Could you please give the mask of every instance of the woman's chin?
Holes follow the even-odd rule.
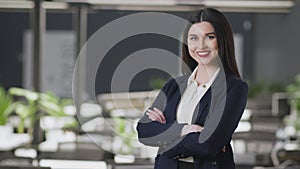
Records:
[[[205,58],[203,59],[199,59],[198,64],[203,65],[209,65],[210,63],[210,59],[209,58]]]

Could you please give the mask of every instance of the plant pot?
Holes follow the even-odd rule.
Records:
[[[0,125],[0,138],[6,138],[10,137],[13,133],[13,127],[9,125]]]

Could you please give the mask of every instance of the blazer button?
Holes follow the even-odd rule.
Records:
[[[218,162],[214,161],[210,163],[213,165],[216,165],[217,163]]]

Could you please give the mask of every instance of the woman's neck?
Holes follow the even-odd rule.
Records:
[[[214,66],[210,65],[211,66],[206,65],[198,64],[198,68],[195,76],[195,80],[197,81],[198,85],[204,84],[208,83],[218,69],[220,67],[217,65],[212,65]]]

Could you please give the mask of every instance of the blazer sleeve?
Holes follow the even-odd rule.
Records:
[[[154,121],[148,118],[148,117],[145,112],[143,116],[138,122],[137,127],[138,138],[140,142],[148,146],[154,146],[158,147],[162,146],[165,147],[171,143],[179,138],[180,138],[180,134],[182,129],[185,124],[180,124],[176,122],[178,121],[171,121],[167,118],[166,113],[173,113],[171,112],[166,112],[165,110],[168,100],[169,97],[171,97],[173,90],[169,89],[175,86],[176,80],[172,79],[166,83],[159,93],[152,105],[151,108],[155,107],[161,110],[162,110],[165,115],[166,119],[167,122],[164,124]]]
[[[190,133],[180,140],[180,142],[171,148],[167,148],[165,152],[164,152],[168,157],[173,158],[179,157],[182,158],[192,156],[210,156],[214,157],[220,152],[223,146],[230,141],[233,134],[239,122],[245,108],[247,100],[248,88],[247,84],[240,80],[227,92],[226,99],[223,114],[219,123],[212,135],[205,142],[201,143],[199,142],[200,132],[194,133]],[[205,131],[205,125],[204,128]]]

